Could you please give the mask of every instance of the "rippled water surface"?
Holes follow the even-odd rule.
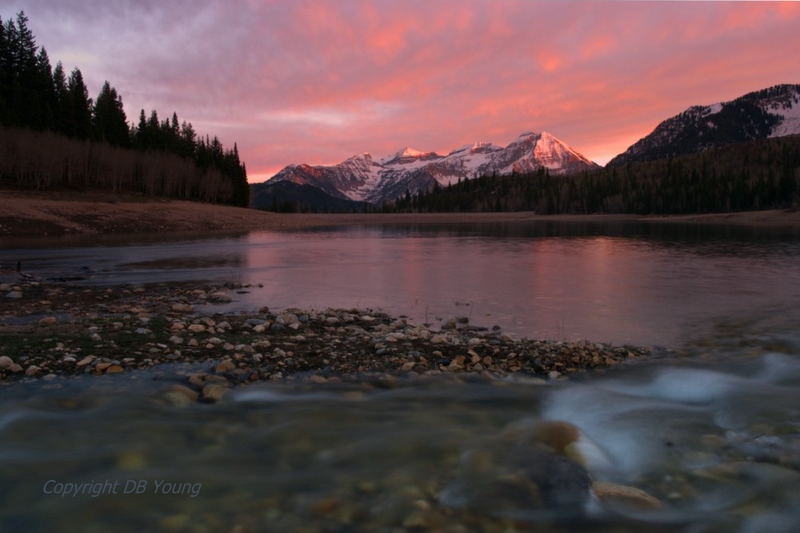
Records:
[[[445,376],[424,379],[302,385],[257,385],[238,391],[229,401],[178,408],[165,399],[171,376],[182,368],[88,379],[76,378],[0,387],[0,531],[175,531],[182,532],[311,531],[569,531],[792,532],[800,530],[800,246],[796,235],[740,229],[626,225],[520,224],[480,226],[360,227],[288,234],[259,234],[182,242],[2,249],[0,263],[23,262],[25,271],[44,277],[86,277],[78,283],[108,284],[190,280],[260,284],[237,296],[230,309],[298,307],[376,307],[421,322],[456,315],[470,316],[470,322],[528,337],[574,338],[666,346],[676,355],[569,381],[455,379]],[[552,421],[568,422],[579,429],[578,447],[591,479],[642,489],[662,503],[656,510],[602,501],[583,489],[581,473],[562,467],[537,435]]]

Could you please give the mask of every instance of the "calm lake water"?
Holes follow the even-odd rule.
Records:
[[[11,265],[21,260],[26,272],[43,277],[83,276],[89,284],[138,284],[192,280],[254,284],[247,294],[236,294],[228,310],[255,310],[267,304],[271,309],[372,308],[434,324],[451,316],[467,316],[473,325],[491,327],[497,324],[510,334],[532,338],[577,339],[674,347],[731,321],[772,320],[776,315],[800,318],[800,237],[773,230],[635,224],[549,223],[351,227],[292,233],[252,233],[245,236],[119,245],[112,239],[95,246],[96,241],[77,241],[85,246],[15,249],[0,250],[0,262]]]
[[[460,383],[445,379],[411,381],[391,390],[340,385],[320,386],[311,391],[276,385],[253,386],[237,394],[231,402],[180,409],[155,401],[167,386],[146,374],[58,381],[56,390],[37,384],[0,388],[0,531],[411,531],[420,513],[433,531],[579,531],[792,532],[800,529],[800,238],[795,232],[723,227],[580,223],[345,227],[293,233],[265,233],[168,242],[60,241],[57,246],[0,249],[0,264],[22,262],[25,272],[44,277],[86,276],[85,284],[138,284],[192,280],[253,284],[246,294],[237,294],[227,310],[347,307],[372,308],[434,324],[451,316],[468,316],[473,326],[499,327],[515,336],[594,340],[665,347],[680,355],[569,382]],[[658,511],[603,506],[593,501],[553,514],[511,504],[493,505],[486,479],[503,480],[518,467],[506,452],[524,453],[524,439],[509,444],[509,435],[523,434],[547,420],[566,420],[580,428],[582,447],[592,478],[642,487],[665,503]],[[51,493],[56,484],[102,482],[119,483],[117,494],[62,496]],[[474,457],[490,457],[478,477]],[[179,494],[163,494],[164,483],[183,488]]]

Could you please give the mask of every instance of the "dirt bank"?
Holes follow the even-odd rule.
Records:
[[[249,209],[182,201],[155,199],[134,195],[117,195],[105,193],[36,192],[0,190],[0,237],[48,236],[71,234],[108,234],[272,230],[270,231],[293,230],[311,227],[359,224],[407,224],[524,221],[643,221],[656,223],[709,224],[729,224],[778,227],[783,226],[800,227],[800,211],[790,212],[774,210],[768,211],[721,214],[657,217],[643,217],[636,215],[563,215],[543,216],[528,212],[518,213],[446,213],[424,214],[278,214]]]

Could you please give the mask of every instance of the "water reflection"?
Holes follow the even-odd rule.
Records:
[[[451,316],[466,316],[475,325],[490,327],[498,325],[511,334],[529,337],[583,339],[621,343],[676,346],[689,337],[705,334],[708,321],[768,315],[777,305],[797,319],[800,300],[800,239],[790,230],[741,227],[630,223],[538,222],[351,226],[287,233],[259,233],[182,241],[82,247],[0,250],[0,264],[12,265],[21,260],[27,272],[43,277],[80,277],[93,284],[137,284],[197,280],[216,284],[241,283],[254,285],[246,294],[235,294],[231,305],[213,310],[254,310],[266,305],[273,309],[345,307],[374,308],[434,325]]]

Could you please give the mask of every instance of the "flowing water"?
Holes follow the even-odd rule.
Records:
[[[0,531],[553,531],[791,532],[800,530],[800,244],[797,234],[743,229],[591,224],[499,224],[493,225],[355,227],[320,231],[118,245],[6,248],[0,251],[0,263],[22,262],[26,271],[44,277],[82,277],[75,283],[106,284],[208,280],[261,284],[238,296],[229,309],[300,307],[374,307],[421,322],[456,315],[521,336],[564,338],[664,346],[675,355],[569,381],[423,379],[305,386],[259,385],[238,391],[230,401],[179,408],[163,400],[171,372],[190,372],[188,368],[89,379],[77,378],[0,388]],[[546,421],[566,421],[580,429],[579,447],[592,479],[641,488],[662,502],[656,510],[573,495],[574,474],[558,473],[559,488],[537,495],[521,494],[518,480],[554,458],[542,455],[533,436]]]

